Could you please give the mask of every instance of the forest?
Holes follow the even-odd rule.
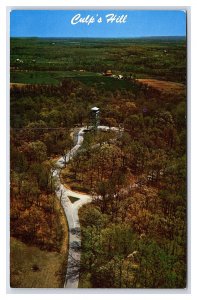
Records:
[[[67,241],[68,230],[64,214],[55,193],[55,184],[51,172],[58,157],[63,156],[75,145],[71,133],[76,133],[81,126],[88,126],[90,121],[90,109],[94,106],[100,107],[100,124],[111,127],[124,128],[119,133],[90,130],[85,134],[83,146],[74,158],[61,171],[61,181],[74,190],[92,195],[94,201],[80,208],[79,215],[82,239],[79,288],[185,288],[187,276],[187,141],[186,60],[186,43],[184,39],[124,39],[86,39],[11,39],[10,128],[10,234],[13,239],[46,252],[60,255],[60,270],[56,270],[58,281],[57,287],[62,287],[66,263]],[[139,81],[138,78],[152,78],[181,84],[181,90],[162,90]],[[11,286],[16,287],[23,287],[21,276],[15,269],[17,257],[13,251],[11,258]],[[123,78],[107,77],[100,74],[110,68],[114,74],[123,74]],[[33,263],[30,272],[38,273],[43,266]],[[50,281],[46,287],[54,287]]]

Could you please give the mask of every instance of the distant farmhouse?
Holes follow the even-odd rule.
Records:
[[[103,76],[110,77],[112,77],[120,80],[125,78],[124,77],[124,76],[120,74],[121,75],[117,75],[113,74],[111,70],[106,70],[103,74]]]
[[[15,61],[15,62],[19,63],[23,63],[25,62],[21,59],[17,58]]]
[[[103,75],[106,76],[112,76],[112,71],[110,70],[106,70]]]

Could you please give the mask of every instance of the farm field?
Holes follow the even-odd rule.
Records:
[[[76,77],[80,79],[82,77],[89,77],[93,76],[94,78],[98,76],[97,74],[89,72],[79,72],[75,71],[75,72],[68,71],[62,72],[64,71],[54,71],[56,72],[50,71],[32,71],[28,70],[24,71],[23,70],[20,70],[16,71],[11,71],[10,75],[12,75],[10,79],[11,83],[15,83],[34,84],[43,84],[47,85],[52,84],[58,85],[64,78],[72,78]]]
[[[32,71],[39,71],[42,73],[36,73],[41,83],[43,74],[41,71],[46,71],[44,75],[49,83],[57,83],[57,79],[63,76],[68,77],[77,76],[77,72],[85,70],[86,75],[91,76],[91,72],[95,74],[104,72],[107,68],[118,74],[125,74],[135,73],[137,78],[151,77],[178,82],[185,82],[186,52],[186,42],[184,38],[168,38],[142,39],[41,39],[37,38],[33,39],[22,39],[12,38],[10,47],[11,55],[10,61],[11,71],[11,81],[20,80],[20,82],[25,79],[25,83],[31,82],[34,75]],[[31,71],[30,74],[26,72],[20,75],[18,73],[19,70]],[[49,72],[54,72],[51,74],[46,74]]]
[[[138,79],[139,82],[143,84],[147,84],[149,86],[159,90],[160,91],[161,91],[173,94],[179,93],[183,93],[185,89],[185,86],[183,84],[179,83],[172,82],[168,81],[164,81],[153,79]]]

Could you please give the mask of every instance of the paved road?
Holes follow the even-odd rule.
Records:
[[[69,229],[69,246],[67,268],[67,272],[66,274],[64,288],[78,288],[79,278],[80,257],[81,255],[80,251],[81,243],[80,223],[79,222],[78,211],[80,207],[87,203],[91,203],[92,199],[90,195],[83,194],[75,192],[67,188],[61,183],[60,178],[60,174],[61,168],[63,168],[66,162],[68,163],[74,156],[82,144],[84,139],[84,135],[86,127],[81,127],[77,135],[77,142],[75,146],[66,154],[65,158],[61,157],[56,163],[56,168],[51,172],[56,182],[56,194],[60,201],[66,215],[67,220]],[[110,128],[106,126],[98,126],[98,129],[105,130],[112,130],[117,132],[120,130],[115,127]],[[69,195],[80,199],[73,203],[70,202]]]

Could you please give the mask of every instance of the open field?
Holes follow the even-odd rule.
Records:
[[[172,82],[168,81],[164,81],[153,79],[138,79],[138,81],[149,86],[159,90],[160,91],[170,93],[180,93],[184,92],[186,86],[180,83]]]
[[[54,71],[56,72],[50,71],[37,71],[23,70],[19,70],[15,71],[11,70],[10,77],[11,84],[12,83],[35,84],[48,84],[46,85],[52,84],[57,85],[65,78],[72,78],[76,77],[79,80],[83,81],[83,77],[91,77],[93,76],[94,78],[98,76],[97,74],[90,72],[80,72],[74,71],[75,72],[68,71],[62,72],[64,71]]]
[[[65,264],[65,258],[64,254],[53,252],[41,251],[39,248],[35,247],[28,246],[16,239],[11,238],[10,266],[11,274],[11,287],[26,288],[56,288],[64,286],[62,280]]]
[[[11,38],[11,82],[23,82],[24,79],[26,83],[43,83],[44,78],[49,83],[56,84],[62,77],[78,77],[77,72],[82,71],[93,73],[101,73],[108,69],[121,74],[127,74],[134,73],[139,78],[150,78],[150,77],[173,81],[181,82],[185,81],[186,63],[186,40],[183,38],[158,38],[152,39],[148,38],[136,39],[57,39],[53,38],[49,39],[31,38],[27,39]],[[25,74],[19,74],[19,71],[25,71]],[[38,71],[37,75],[34,77],[34,71]],[[30,71],[29,75],[26,71]],[[45,72],[44,77],[42,71]]]
[[[23,86],[26,84],[35,84],[33,85],[39,84],[50,85],[50,84],[54,85],[58,85],[63,79],[68,78],[74,79],[79,81],[86,85],[96,87],[101,89],[108,90],[112,91],[116,89],[131,89],[131,85],[128,81],[118,80],[114,78],[102,76],[102,75],[98,73],[88,72],[64,72],[60,71],[54,72],[46,71],[48,72],[32,71],[20,71],[15,72],[11,71],[11,87],[16,86]]]

